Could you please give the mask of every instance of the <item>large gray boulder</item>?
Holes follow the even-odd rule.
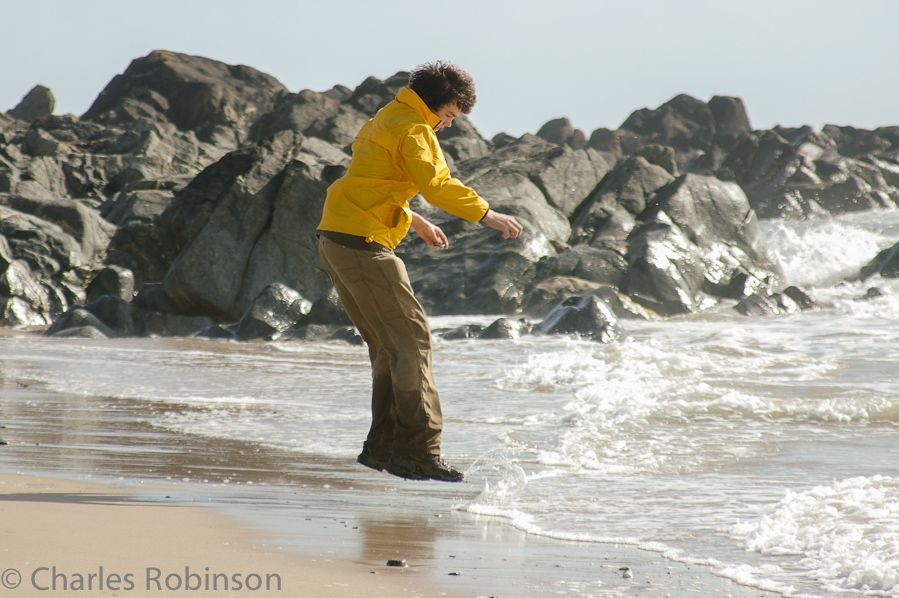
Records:
[[[5,237],[0,236],[0,326],[40,326],[49,323],[53,317],[65,309],[61,304],[56,308],[56,314],[52,314],[51,295],[48,291],[33,275],[30,267],[26,262],[16,259],[10,246]]]
[[[82,118],[109,125],[126,126],[141,119],[159,120],[172,123],[181,130],[194,132],[200,140],[233,150],[247,138],[250,129],[261,116],[271,111],[282,97],[289,92],[276,78],[249,67],[241,65],[230,65],[206,58],[156,49],[147,56],[133,60],[127,69],[108,84]]]
[[[0,196],[0,202],[20,212],[29,214],[56,225],[79,244],[81,259],[79,264],[91,268],[98,267],[102,264],[110,240],[115,231],[115,227],[100,216],[97,211],[80,202],[62,197],[45,196],[40,198],[17,195]]]
[[[622,337],[624,333],[614,312],[601,298],[594,294],[566,298],[546,316],[543,321],[534,328],[535,334],[572,334],[605,343],[616,341]]]
[[[583,131],[574,127],[568,118],[564,117],[556,119],[550,120],[541,127],[535,135],[557,145],[566,145],[570,146],[574,149],[584,149],[587,145],[587,139]]]
[[[107,266],[99,271],[87,286],[85,290],[86,294],[86,301],[93,302],[105,295],[113,296],[129,302],[133,300],[135,289],[134,273],[127,269],[116,266]]]
[[[51,90],[45,86],[41,85],[35,85],[23,98],[17,106],[8,112],[9,116],[29,123],[52,114],[55,107],[55,98]]]
[[[60,220],[60,224],[2,205],[8,201],[15,203],[22,198],[0,197],[0,236],[6,257],[0,260],[0,270],[6,280],[0,294],[9,305],[15,306],[15,314],[6,319],[7,325],[40,325],[48,323],[67,310],[71,304],[83,302],[84,288],[92,270],[99,266],[98,246],[93,244],[97,230],[91,227],[99,221],[71,205],[64,206],[61,213],[48,210],[47,217],[58,218],[60,213],[70,215],[73,221]],[[85,219],[79,222],[78,215],[86,215]],[[85,241],[83,246],[73,234]]]
[[[614,286],[618,286],[626,274],[628,265],[623,252],[610,246],[596,247],[590,247],[583,245],[576,245],[555,255],[544,258],[539,262],[535,282],[556,277],[571,277],[583,280]]]
[[[199,175],[175,199],[163,218],[183,247],[163,281],[165,291],[183,314],[207,314],[225,321],[238,320],[262,290],[274,281],[285,284],[307,296],[317,296],[328,287],[327,276],[317,259],[314,230],[319,221],[327,184],[322,178],[326,168],[348,160],[348,156],[322,142],[310,143],[297,133],[284,131],[257,145],[231,153]]]
[[[295,290],[281,283],[274,283],[265,288],[250,306],[240,321],[237,330],[237,336],[243,340],[248,340],[266,337],[282,332],[293,326],[305,315],[310,311],[312,304]]]
[[[884,278],[899,278],[899,244],[896,244],[883,250],[871,261],[861,268],[858,279],[864,281],[876,275],[879,275]]]
[[[740,187],[711,177],[689,174],[680,177],[660,191],[643,215],[643,223],[632,231],[628,239],[628,269],[621,286],[622,291],[642,305],[664,316],[698,311],[714,304],[717,300],[708,292],[722,287],[731,288],[730,281],[736,274],[749,273],[751,280],[742,286],[742,293],[777,285],[783,278],[782,268],[761,233],[756,215]]]
[[[572,216],[572,229],[571,244],[599,245],[610,239],[625,239],[636,224],[636,220],[651,199],[660,189],[674,180],[674,176],[662,166],[650,162],[642,156],[635,156],[620,161],[615,167],[603,180],[601,185],[583,202]]]

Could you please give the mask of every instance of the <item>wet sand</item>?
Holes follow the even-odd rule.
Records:
[[[0,491],[3,570],[16,569],[23,582],[10,596],[51,595],[34,586],[46,587],[55,565],[71,585],[75,574],[94,575],[95,589],[74,595],[175,595],[186,590],[167,590],[165,581],[205,585],[208,566],[211,580],[240,575],[243,588],[190,590],[192,594],[211,595],[528,597],[535,596],[713,596],[754,597],[771,595],[715,576],[704,566],[680,564],[634,547],[558,541],[525,534],[501,519],[475,516],[452,508],[473,499],[482,489],[475,483],[408,482],[358,466],[353,459],[330,459],[276,450],[252,443],[230,442],[162,430],[147,423],[158,404],[49,393],[7,380],[0,384],[0,436],[10,443],[0,448]],[[96,588],[101,565],[104,576],[119,575],[118,590]],[[280,575],[282,590],[264,589],[265,572]],[[249,573],[259,574],[248,582],[263,585],[254,591],[246,588]],[[131,573],[135,588],[127,591],[124,574]],[[405,567],[387,567],[388,560],[405,561]],[[633,577],[625,578],[622,567],[628,567]]]
[[[400,569],[377,571],[357,563],[333,563],[259,544],[254,533],[216,510],[168,501],[137,500],[130,489],[110,484],[100,485],[71,480],[0,473],[0,502],[3,514],[2,573],[0,579],[5,595],[25,597],[54,595],[128,596],[170,595],[188,592],[192,595],[237,596],[249,594],[267,596],[399,596],[454,595],[450,593],[434,593],[420,577]]]

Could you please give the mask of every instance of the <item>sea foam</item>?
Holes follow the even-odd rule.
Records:
[[[767,514],[756,520],[743,522],[732,527],[731,535],[744,543],[747,550],[780,557],[795,556],[795,566],[804,570],[807,577],[815,580],[831,591],[853,589],[869,595],[899,596],[899,479],[880,475],[845,479],[799,492],[787,491],[785,497]]]

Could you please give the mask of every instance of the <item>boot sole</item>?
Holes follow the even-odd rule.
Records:
[[[384,470],[386,466],[386,464],[373,458],[364,458],[361,454],[357,458],[357,463],[372,469],[380,472]]]
[[[461,475],[457,478],[448,478],[435,475],[429,475],[419,470],[413,471],[409,467],[393,465],[388,462],[385,469],[391,474],[404,479],[420,481],[429,480],[439,481],[452,483],[463,481],[464,477]]]

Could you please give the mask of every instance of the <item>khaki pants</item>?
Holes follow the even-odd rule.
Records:
[[[432,373],[430,329],[424,311],[414,296],[404,263],[389,249],[374,251],[350,249],[321,236],[319,240],[319,252],[345,310],[368,345],[372,371],[372,422],[366,443],[370,453],[384,459],[392,453],[403,456],[421,456],[427,453],[439,455],[443,422],[439,398]]]

